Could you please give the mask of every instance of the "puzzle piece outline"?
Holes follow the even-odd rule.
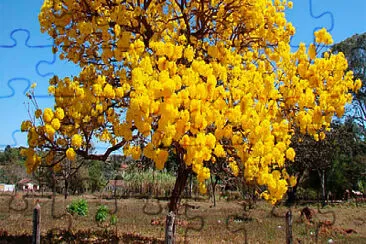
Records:
[[[241,218],[242,216],[238,214],[230,214],[226,217],[225,221],[226,229],[232,233],[235,234],[235,233],[243,231],[244,235],[244,243],[247,244],[248,242],[248,232],[246,226],[246,225],[240,227],[236,229],[230,230],[229,226],[230,224],[230,219],[233,218],[239,217]],[[248,214],[248,210],[246,210],[246,206],[243,206],[243,215],[247,215]]]
[[[200,227],[196,228],[189,225],[185,228],[184,238],[184,242],[188,242],[188,233],[190,230],[193,231],[198,232],[202,230],[205,226],[205,220],[201,215],[197,215],[193,216],[192,217],[188,216],[188,212],[189,206],[188,201],[186,198],[186,202],[183,204],[185,208],[184,213],[184,215],[187,219],[189,221],[197,220],[197,219],[201,221]]]
[[[11,31],[9,35],[10,39],[14,43],[10,44],[0,44],[0,48],[9,49],[21,46],[21,42],[14,36],[17,33],[25,33],[26,37],[24,43],[24,47],[34,49],[40,48],[38,49],[45,49],[54,47],[54,39],[51,44],[34,45],[30,44],[31,37],[31,33],[28,29],[18,28]],[[37,75],[41,77],[51,76],[56,75],[52,72],[42,73],[40,70],[40,65],[45,64],[50,65],[55,64],[56,60],[56,54],[52,52],[52,61],[43,59],[38,61],[35,65],[35,70]],[[9,98],[15,96],[15,91],[11,85],[14,80],[23,80],[29,82],[25,90],[28,90],[30,89],[31,82],[28,78],[22,77],[13,77],[7,81],[6,86],[12,91],[10,95],[1,95],[0,98],[1,99]],[[47,94],[42,94],[34,96],[37,98],[44,98],[50,96]],[[24,94],[27,92],[25,91]]]
[[[333,31],[335,22],[333,13],[330,11],[326,11],[322,12],[318,15],[315,15],[314,13],[313,0],[308,0],[308,7],[309,15],[314,19],[319,19],[327,15],[331,16],[330,17],[330,28],[326,28],[329,33],[330,33]],[[293,44],[293,38],[295,37],[296,33],[295,34],[295,35],[290,38],[290,47],[293,48],[299,48],[300,44]],[[313,28],[313,33],[318,30],[323,28],[325,27],[317,26]],[[309,43],[304,45],[308,47],[311,44]],[[313,43],[314,41],[314,35],[313,37]]]
[[[15,134],[20,132],[21,133],[22,133],[21,130],[17,129],[12,132],[12,137],[14,144],[0,144],[0,148],[4,148],[9,145],[9,146],[14,147],[18,146],[18,143],[16,139]]]
[[[17,46],[20,46],[20,42],[17,41],[17,38],[14,37],[14,34],[18,32],[22,32],[26,33],[26,38],[24,44],[25,47],[30,48],[53,48],[54,46],[54,40],[52,40],[52,44],[34,45],[29,44],[31,37],[31,33],[28,29],[19,28],[12,30],[9,35],[10,39],[14,42],[10,45],[4,44],[0,45],[0,48],[4,48],[8,49],[13,48]],[[36,72],[39,76],[44,77],[53,75],[55,74],[51,72],[44,74],[43,75],[39,69],[39,65],[45,63],[49,65],[51,65],[55,63],[56,59],[56,54],[52,53],[52,61],[46,60],[39,60],[36,64],[36,69],[35,67]]]

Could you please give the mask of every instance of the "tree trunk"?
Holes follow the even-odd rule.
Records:
[[[41,230],[40,226],[41,218],[41,209],[38,201],[37,199],[37,203],[33,211],[33,227],[32,240],[32,244],[40,244],[40,236]]]
[[[165,243],[168,244],[174,244],[175,242],[175,223],[178,211],[178,207],[180,200],[182,194],[185,188],[189,174],[190,171],[186,167],[184,163],[182,155],[178,158],[179,162],[179,166],[177,174],[177,176],[175,184],[170,200],[168,207],[168,213],[166,217],[165,239]]]
[[[299,174],[297,176],[297,183],[296,185],[292,187],[292,191],[289,191],[288,189],[287,194],[288,198],[286,202],[287,205],[289,206],[296,203],[297,199],[297,195],[296,194],[298,185],[299,185],[303,175],[304,175],[305,170],[304,169],[300,169],[302,170],[299,170]]]
[[[287,192],[287,198],[288,196],[286,203],[287,206],[291,206],[296,203],[296,197],[297,185],[295,185],[295,186],[291,188],[293,189],[288,189]]]
[[[293,240],[292,227],[292,212],[290,208],[289,210],[286,214],[286,244],[293,244]]]
[[[213,200],[213,207],[216,207],[216,194],[215,196],[216,191],[215,193],[217,183],[218,181],[218,179],[215,175],[215,183],[212,178],[212,174],[210,175],[211,181],[212,194]]]
[[[65,180],[65,187],[64,198],[67,199],[68,195],[68,181],[66,177]]]
[[[321,180],[322,196],[322,206],[323,208],[326,204],[326,200],[325,187],[325,171],[324,169],[320,171],[318,171],[318,175],[319,174]]]
[[[322,192],[323,202],[323,206],[325,206],[326,202],[326,197],[325,182],[325,172],[326,171],[322,170]]]
[[[191,173],[190,178],[189,193],[189,197],[192,198],[193,183],[193,176]]]

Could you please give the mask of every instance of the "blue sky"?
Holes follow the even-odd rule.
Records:
[[[55,74],[61,77],[78,74],[79,69],[74,64],[59,60],[51,51],[52,39],[46,34],[41,34],[38,19],[38,14],[43,2],[42,0],[0,0],[0,110],[2,118],[0,122],[0,150],[7,145],[16,146],[26,146],[26,135],[19,130],[21,121],[28,119],[25,92],[33,82],[37,82],[36,94],[40,95],[38,102],[42,108],[53,107],[53,99],[47,95],[48,80]],[[355,34],[360,34],[366,32],[366,0],[343,1],[339,0],[295,0],[293,9],[287,12],[286,17],[296,28],[296,34],[291,43],[295,47],[300,41],[309,44],[313,39],[313,30],[322,27],[327,28],[331,33],[335,42],[341,41]]]

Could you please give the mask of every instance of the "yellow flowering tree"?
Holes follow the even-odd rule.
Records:
[[[200,1],[178,0],[169,1],[141,0],[84,0],[80,1],[64,0],[45,0],[39,16],[42,31],[50,34],[56,44],[54,51],[59,53],[61,59],[69,60],[83,68],[77,77],[60,79],[56,76],[50,80],[49,92],[55,96],[55,107],[35,111],[35,118],[22,123],[22,130],[28,132],[29,148],[22,152],[27,155],[27,167],[29,171],[36,169],[43,159],[38,156],[38,150],[63,153],[67,159],[73,160],[78,155],[88,159],[106,160],[112,151],[123,150],[124,155],[131,155],[136,159],[143,155],[153,160],[157,169],[163,169],[170,150],[174,151],[179,165],[176,184],[170,201],[166,236],[167,243],[174,240],[174,221],[180,196],[190,172],[196,174],[201,192],[206,192],[205,181],[210,177],[209,164],[214,163],[216,158],[232,158],[229,165],[234,175],[242,168],[245,179],[268,187],[262,196],[273,203],[281,199],[292,179],[281,170],[286,159],[293,160],[296,152],[289,146],[294,127],[299,127],[302,132],[318,137],[322,131],[328,128],[333,115],[342,116],[345,104],[351,102],[352,96],[348,90],[358,90],[360,84],[354,81],[351,73],[345,73],[347,62],[342,53],[334,55],[326,53],[322,58],[316,57],[321,47],[332,43],[332,36],[323,29],[315,32],[315,42],[307,48],[303,43],[297,50],[292,52],[289,43],[295,29],[285,18],[285,7],[292,7],[292,2],[276,0],[220,0]],[[111,146],[102,154],[92,154],[92,141],[101,141]]]

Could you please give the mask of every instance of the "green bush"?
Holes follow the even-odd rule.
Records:
[[[105,205],[101,205],[97,210],[95,217],[95,220],[100,223],[106,221],[107,217],[109,214],[108,207]]]
[[[102,223],[106,221],[108,216],[111,215],[110,216],[110,223],[112,225],[116,225],[117,221],[117,216],[114,214],[112,214],[110,215],[109,210],[107,206],[106,205],[102,205],[98,207],[95,217],[95,219],[98,223]]]
[[[83,216],[87,216],[88,214],[88,204],[86,200],[84,199],[75,199],[77,200],[73,200],[71,204],[67,206],[67,212],[68,212],[73,215]]]
[[[110,224],[112,225],[116,225],[117,223],[117,216],[113,214],[112,213],[110,220]]]

